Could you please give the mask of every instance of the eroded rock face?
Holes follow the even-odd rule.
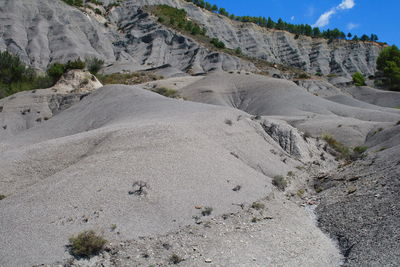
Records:
[[[20,132],[38,125],[45,122],[55,115],[77,103],[93,91],[103,86],[95,76],[86,71],[76,70],[70,70],[61,77],[57,84],[50,88],[27,91],[21,92],[0,100],[0,130],[0,137],[3,138],[12,136]]]
[[[357,71],[370,75],[374,74],[376,67],[376,59],[382,47],[370,42],[330,41],[323,39],[314,39],[302,36],[298,37],[285,31],[268,30],[249,23],[240,23],[199,8],[190,3],[179,0],[129,0],[105,13],[104,16],[96,14],[90,9],[81,10],[67,5],[61,1],[51,1],[47,0],[29,1],[18,0],[12,1],[0,0],[0,50],[6,50],[19,55],[27,63],[37,68],[44,69],[52,62],[64,62],[77,58],[96,57],[104,59],[108,63],[124,64],[127,70],[136,70],[168,64],[190,73],[199,73],[214,70],[254,70],[253,65],[230,55],[210,51],[193,40],[160,25],[154,19],[139,9],[145,5],[166,4],[185,9],[190,17],[206,28],[208,36],[220,38],[228,47],[233,49],[240,47],[246,55],[297,67],[309,72],[326,74],[333,73],[348,76]],[[107,4],[113,1],[103,1]]]
[[[307,142],[307,137],[302,137],[299,131],[295,128],[289,125],[285,122],[280,120],[269,119],[265,119],[261,125],[267,134],[280,145],[280,147],[290,155],[298,158],[310,160],[310,146]]]

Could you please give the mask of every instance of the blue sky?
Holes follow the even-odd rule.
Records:
[[[369,35],[373,33],[378,35],[380,41],[400,46],[400,0],[297,0],[251,0],[243,1],[221,0],[207,0],[211,3],[226,8],[228,12],[237,15],[245,15],[270,17],[276,21],[279,17],[285,21],[297,24],[301,24],[306,23],[312,25],[319,25],[321,29],[334,28],[338,28],[346,33],[350,32],[359,36],[365,33]]]

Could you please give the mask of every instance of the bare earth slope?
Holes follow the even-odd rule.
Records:
[[[273,116],[286,120],[292,125],[315,136],[319,136],[326,133],[332,134],[339,140],[349,145],[360,145],[364,143],[369,132],[382,127],[390,126],[400,120],[400,112],[395,109],[385,108],[358,101],[339,90],[337,95],[326,98],[316,96],[306,91],[291,81],[276,79],[254,74],[216,72],[201,78],[173,78],[156,82],[150,83],[149,87],[156,86],[164,86],[178,89],[183,97],[190,100],[205,103],[234,107],[255,115]],[[188,85],[184,80],[190,80]]]
[[[43,123],[4,140],[0,144],[0,171],[2,192],[9,197],[0,202],[0,218],[2,242],[0,246],[2,266],[30,266],[34,264],[55,262],[67,256],[65,248],[69,236],[85,229],[96,229],[103,232],[110,240],[125,240],[147,235],[164,234],[195,221],[192,217],[200,213],[194,206],[209,206],[213,208],[213,215],[242,210],[234,203],[249,203],[272,193],[271,177],[278,174],[284,174],[303,162],[292,158],[263,129],[259,123],[250,119],[249,115],[233,109],[169,99],[136,87],[120,86],[107,86],[86,97],[78,103]],[[301,233],[306,240],[302,243],[307,253],[299,253],[299,261],[312,263],[316,258],[310,255],[318,255],[327,262],[340,258],[330,240],[323,236],[302,209],[290,205],[287,212],[299,212],[302,221],[307,227],[294,223],[292,230]],[[129,194],[135,181],[144,181],[150,186],[144,190],[148,193],[141,196]],[[287,238],[291,234],[284,231],[276,236],[269,236],[271,243],[276,238]],[[108,230],[115,223],[120,234],[116,235]],[[310,144],[308,154],[317,149]],[[231,189],[241,185],[241,190],[236,192]],[[282,250],[288,243],[280,243]],[[290,256],[285,254],[280,256],[285,259]],[[265,228],[267,232],[273,229]]]

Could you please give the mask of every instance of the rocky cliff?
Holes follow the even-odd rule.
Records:
[[[346,76],[357,71],[370,75],[374,74],[376,67],[376,59],[381,48],[378,44],[367,42],[335,41],[299,36],[283,31],[269,30],[250,23],[240,23],[207,11],[181,0],[128,0],[106,11],[102,6],[96,6],[103,11],[103,15],[96,14],[92,9],[79,9],[67,5],[61,1],[40,0],[36,1],[10,0],[0,0],[0,50],[6,49],[21,56],[24,61],[37,68],[44,69],[52,62],[69,60],[78,57],[83,58],[93,56],[105,59],[110,64],[124,66],[116,69],[136,70],[168,64],[185,71],[189,70],[193,73],[199,73],[217,69],[228,70],[244,69],[251,70],[255,68],[251,63],[227,54],[211,51],[190,38],[157,23],[155,18],[143,12],[141,8],[146,5],[166,4],[186,10],[190,18],[205,27],[209,36],[221,39],[228,48],[241,48],[244,54],[271,62],[297,67],[309,72],[326,74],[333,73]],[[113,1],[103,1],[105,6]]]

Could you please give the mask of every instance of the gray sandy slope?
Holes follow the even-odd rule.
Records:
[[[202,78],[173,78],[153,83],[148,86],[164,86],[178,89],[183,97],[193,101],[217,105],[233,107],[254,115],[274,116],[287,121],[292,125],[315,136],[319,136],[326,133],[332,134],[341,141],[349,145],[359,145],[364,143],[369,132],[381,127],[387,127],[400,120],[399,110],[376,106],[356,100],[344,92],[337,88],[337,95],[322,98],[307,91],[290,81],[246,73],[234,74],[223,72],[215,72]],[[189,79],[189,83],[182,82]]]
[[[270,194],[272,190],[271,176],[296,171],[295,166],[317,160],[321,152],[314,143],[305,142],[297,133],[297,140],[305,155],[316,155],[311,158],[293,157],[283,149],[283,145],[267,133],[258,121],[254,121],[246,113],[230,108],[169,99],[137,87],[121,86],[106,86],[87,96],[70,108],[55,115],[50,119],[14,135],[7,135],[0,142],[0,188],[7,197],[0,202],[0,233],[2,240],[0,247],[0,266],[31,266],[35,264],[55,262],[69,257],[65,247],[70,236],[86,229],[94,229],[104,234],[110,241],[126,240],[149,235],[162,235],[194,222],[192,217],[201,213],[194,206],[213,207],[213,216],[241,210],[237,204],[243,203],[247,205]],[[296,261],[309,265],[318,258],[325,262],[341,258],[332,242],[323,235],[301,208],[291,205],[289,209],[282,210],[282,219],[277,218],[291,224],[290,232],[282,229],[273,235],[267,233],[276,231],[269,227],[263,228],[266,244],[276,244],[279,252],[289,246],[298,254]],[[144,196],[128,195],[135,181],[144,181],[149,185]],[[289,238],[295,232],[304,237],[301,241],[301,248]],[[291,222],[291,212],[299,213],[301,223]],[[117,224],[119,236],[109,230],[112,224]],[[238,259],[250,251],[250,247],[237,254]],[[296,134],[296,130],[291,128],[288,143]],[[236,192],[231,189],[241,185],[241,190]],[[290,257],[284,253],[283,258]]]
[[[396,108],[400,107],[400,92],[390,91],[386,91],[373,88],[369,87],[351,87],[346,90],[355,98],[365,102],[380,106]]]

